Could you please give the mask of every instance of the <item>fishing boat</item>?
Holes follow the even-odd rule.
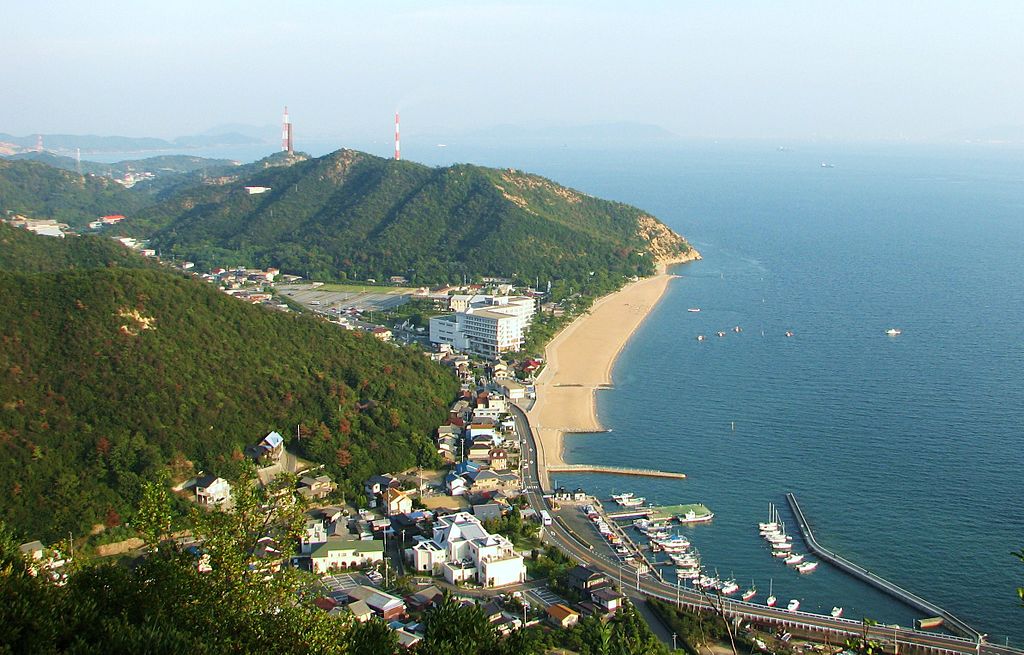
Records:
[[[703,341],[705,340],[705,336],[703,335],[699,335],[696,337],[698,341]]]
[[[843,608],[838,606],[834,606],[831,611],[831,616],[834,618],[840,618],[843,613]]]
[[[682,579],[694,580],[700,577],[701,573],[699,568],[693,569],[686,567],[676,567],[676,574],[677,578]]]
[[[885,331],[885,333],[889,336],[898,336],[902,334],[902,333],[901,329],[895,328],[890,328]]]
[[[743,601],[750,601],[757,594],[757,590],[753,580],[752,581],[751,587],[747,590],[740,596]]]
[[[630,498],[626,498],[619,502],[620,506],[627,508],[634,508],[642,506],[647,500],[643,497],[632,497]]]
[[[800,564],[804,561],[805,557],[803,554],[797,554],[792,554],[784,560],[785,564],[794,566]]]
[[[742,330],[740,326],[736,326],[733,328],[733,332],[738,333],[742,332]]]
[[[805,562],[797,566],[798,572],[802,574],[809,573],[815,570],[818,566],[818,562],[814,561]]]
[[[634,493],[630,492],[619,494],[613,494],[610,496],[613,501],[619,504],[621,504],[623,501],[634,497]]]
[[[791,553],[786,550],[773,550],[772,553],[773,557],[781,559],[784,559],[789,557]]]
[[[773,580],[770,579],[770,584],[769,595],[766,600],[766,605],[770,607],[774,607],[777,603],[777,599],[773,592]]]
[[[693,313],[697,313],[701,311],[701,309],[699,308],[688,308],[688,310],[686,311]]]
[[[729,580],[724,582],[721,588],[721,593],[724,595],[730,595],[735,593],[739,591],[739,586],[735,580]]]
[[[797,611],[799,609],[800,603],[798,599],[793,599],[789,601],[787,606],[787,610],[793,612]]]
[[[717,331],[716,334],[718,337],[722,337],[726,336],[726,333],[723,331]]]
[[[708,512],[707,514],[697,515],[694,510],[690,510],[681,515],[677,515],[676,519],[678,522],[683,524],[708,522],[712,520],[715,516],[713,512]]]
[[[793,337],[794,335],[795,334],[791,331],[786,331],[785,334],[786,337]]]

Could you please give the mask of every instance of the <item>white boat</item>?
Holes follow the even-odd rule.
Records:
[[[696,313],[701,311],[701,309],[699,308],[690,308],[686,311],[693,313]]]
[[[757,593],[757,589],[755,585],[753,579],[752,582],[751,587],[746,590],[741,596],[742,601],[750,601]]]
[[[790,542],[783,542],[779,543],[773,543],[772,548],[776,551],[789,551],[793,548],[793,544]]]
[[[739,586],[734,580],[730,580],[723,583],[721,589],[721,593],[725,595],[730,595],[735,593],[739,591]]]
[[[676,568],[676,574],[677,578],[682,579],[687,579],[691,580],[699,578],[701,574],[699,569],[681,568]]]
[[[619,505],[625,508],[633,508],[642,506],[646,501],[645,497],[633,497],[629,498],[626,498],[620,501],[619,500]]]
[[[794,566],[800,564],[804,561],[805,557],[803,554],[797,554],[792,554],[784,560],[785,564]]]
[[[791,331],[786,331],[785,334],[786,337],[793,337],[794,335],[795,334]]]
[[[902,334],[902,333],[901,329],[895,328],[890,328],[885,331],[885,335],[892,336],[898,336]]]
[[[686,514],[676,516],[676,520],[680,523],[686,524],[689,523],[699,523],[711,521],[714,517],[714,513],[712,512],[698,516],[695,511],[691,510],[684,513]]]
[[[791,599],[787,606],[787,610],[793,612],[797,611],[799,609],[800,603],[798,599]]]
[[[843,607],[834,606],[831,612],[831,616],[835,618],[840,618],[843,613]]]
[[[726,333],[723,331],[717,331],[716,334],[718,337],[722,337],[726,336]]]
[[[629,492],[625,493],[619,494],[612,494],[611,497],[612,500],[617,503],[620,504],[625,500],[633,498],[634,494],[635,493]]]
[[[805,562],[797,566],[798,572],[802,574],[809,573],[816,569],[819,563],[815,561],[811,561],[809,562]]]
[[[703,341],[705,340],[705,336],[703,335],[698,335],[697,338],[698,341]]]
[[[770,584],[769,595],[766,600],[766,605],[770,607],[774,607],[777,603],[777,599],[773,592],[773,580],[770,579]]]
[[[789,557],[791,553],[786,550],[773,550],[772,553],[773,557],[781,559],[784,559]]]
[[[736,326],[732,329],[735,333],[739,333],[743,331],[742,330],[740,326]]]

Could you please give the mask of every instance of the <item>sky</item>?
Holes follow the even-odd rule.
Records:
[[[471,1],[395,2],[179,0],[172,2],[0,1],[5,27],[0,44],[0,83],[4,89],[0,131],[13,134],[60,133],[171,137],[199,133],[223,124],[276,125],[285,104],[302,134],[361,137],[390,131],[395,110],[402,111],[403,133],[462,134],[498,125],[553,126],[624,122],[656,125],[684,137],[873,140],[955,140],[975,133],[1024,126],[1024,1],[879,1],[683,0],[672,2],[501,2]]]

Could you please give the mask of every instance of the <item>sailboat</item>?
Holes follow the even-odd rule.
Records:
[[[770,607],[774,607],[777,602],[777,598],[774,596],[772,586],[773,588],[773,581],[774,580],[770,579],[770,584],[769,595],[766,600],[766,605]]]
[[[755,585],[753,579],[752,580],[751,587],[742,594],[741,597],[743,601],[749,601],[757,594],[757,590]]]

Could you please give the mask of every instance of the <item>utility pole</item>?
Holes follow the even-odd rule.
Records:
[[[73,532],[69,530],[69,541],[70,559],[74,559],[74,553]]]
[[[672,648],[673,652],[677,650],[676,642],[677,638],[677,634],[673,632],[672,637],[673,643]]]

